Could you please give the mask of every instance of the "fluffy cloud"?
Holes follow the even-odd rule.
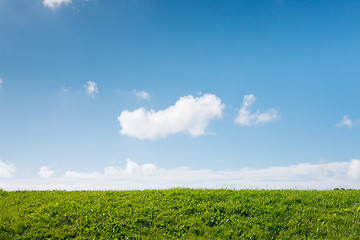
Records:
[[[88,94],[91,95],[92,95],[98,92],[98,88],[96,83],[91,81],[89,81],[83,86],[85,87]]]
[[[71,0],[43,0],[43,4],[44,6],[49,8],[53,10],[61,6],[62,5],[67,5],[71,3],[73,1]]]
[[[80,179],[113,178],[117,178],[147,176],[151,175],[156,172],[157,169],[155,165],[150,163],[146,164],[140,165],[137,163],[128,158],[126,161],[126,165],[125,168],[118,167],[112,166],[107,167],[104,169],[104,173],[102,174],[98,172],[91,172],[91,173],[72,171],[66,171],[64,175],[63,176],[64,179]]]
[[[15,166],[13,164],[9,164],[5,163],[0,160],[0,177],[11,177],[16,170]]]
[[[149,93],[148,93],[144,91],[139,91],[139,92],[135,90],[133,90],[133,94],[135,94],[138,98],[143,99],[149,101],[151,99]]]
[[[238,115],[235,120],[235,123],[240,124],[238,125],[242,126],[262,125],[268,122],[273,121],[278,119],[278,114],[276,110],[274,109],[269,109],[268,111],[261,113],[262,112],[258,111],[255,113],[251,113],[248,109],[256,100],[255,96],[253,94],[249,94],[244,96],[242,107],[240,109]]]
[[[167,109],[156,112],[153,110],[148,111],[143,108],[137,109],[131,112],[127,110],[122,111],[118,118],[121,128],[121,134],[140,139],[154,139],[162,137],[164,138],[170,134],[183,133],[187,133],[193,136],[198,136],[204,134],[209,122],[214,118],[221,118],[224,106],[219,98],[211,94],[205,94],[201,97],[185,96],[180,98],[174,105],[167,108]]]
[[[250,169],[246,168],[238,170],[214,170],[204,169],[196,170],[185,167],[170,169],[157,168],[155,165],[150,163],[141,165],[129,159],[127,160],[125,168],[111,166],[104,169],[103,173],[97,172],[90,173],[73,171],[67,171],[63,176],[49,179],[40,178],[30,179],[3,179],[0,183],[0,188],[7,190],[16,190],[20,189],[33,190],[49,190],[54,189],[77,190],[123,190],[146,189],[160,189],[176,187],[207,188],[261,189],[332,189],[336,187],[355,188],[360,188],[360,160],[355,159],[345,162],[340,162],[313,164],[304,163],[295,165],[265,168],[261,169]]]
[[[342,127],[343,126],[348,128],[352,128],[353,126],[353,121],[350,119],[349,119],[347,115],[344,115],[342,119],[336,126]]]
[[[44,166],[42,167],[41,167],[38,173],[38,175],[42,178],[47,178],[52,176],[56,173],[48,168],[49,167]]]
[[[146,176],[150,175],[156,171],[157,169],[155,165],[150,163],[141,165],[141,166],[135,162],[128,158],[127,161],[125,169],[124,169],[117,167],[112,166],[105,168],[104,174],[107,176],[119,176],[125,174],[125,175],[134,174],[146,175]]]

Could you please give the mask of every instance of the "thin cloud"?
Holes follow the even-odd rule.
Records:
[[[149,101],[151,98],[149,94],[150,93],[148,93],[144,91],[139,91],[133,90],[133,94],[137,96],[138,98]]]
[[[250,126],[263,125],[268,122],[274,121],[278,119],[278,114],[276,110],[274,109],[270,109],[263,113],[259,111],[255,113],[251,113],[248,108],[257,100],[253,94],[249,94],[244,96],[242,107],[240,109],[238,115],[235,120],[235,123],[241,126]]]
[[[44,6],[53,10],[54,10],[59,7],[63,5],[68,5],[72,3],[72,0],[43,0],[43,4]]]
[[[8,164],[0,160],[0,177],[9,178],[7,177],[12,177],[16,170],[15,166],[12,164]]]
[[[0,88],[2,86],[3,82],[2,78],[0,78]]]
[[[186,96],[182,97],[172,106],[160,111],[155,112],[154,110],[148,111],[142,107],[131,112],[127,110],[122,111],[118,118],[121,128],[121,134],[140,139],[149,139],[164,138],[172,134],[183,133],[187,133],[193,136],[203,135],[210,121],[215,118],[222,118],[222,111],[225,106],[221,103],[221,99],[211,94],[205,94],[200,97]]]
[[[347,115],[344,115],[341,121],[337,124],[335,125],[339,127],[343,127],[352,128],[353,126],[353,121],[350,119],[349,118]]]
[[[97,172],[88,173],[84,172],[68,171],[67,170],[63,176],[63,178],[81,179],[97,178],[101,176],[101,174]]]
[[[262,182],[281,181],[285,182],[302,181],[321,181],[329,179],[341,179],[356,180],[360,179],[360,160],[354,158],[348,162],[340,162],[313,164],[304,163],[296,165],[272,167],[261,169],[250,169],[246,168],[239,170],[231,170],[217,171],[205,169],[199,170],[193,170],[187,167],[181,167],[173,169],[159,169],[153,164],[149,164],[140,165],[128,158],[125,168],[111,166],[106,168],[102,174],[96,172],[87,174],[87,178],[95,177],[129,178],[143,176],[151,176],[149,179],[153,178],[159,180],[166,180],[174,183],[195,182],[209,182],[218,181],[223,184],[242,181],[249,182]],[[72,175],[81,178],[86,174],[83,173],[74,174]],[[69,174],[65,174],[64,177],[69,177]]]
[[[159,168],[154,164],[149,163],[141,165],[127,158],[125,167],[112,166],[106,167],[102,173],[98,172],[88,172],[66,171],[64,175],[60,177],[48,179],[44,178],[26,179],[3,179],[0,184],[0,188],[7,190],[16,190],[20,189],[29,190],[50,190],[54,189],[75,190],[109,190],[160,189],[176,187],[207,188],[264,189],[332,189],[336,187],[355,188],[359,188],[360,172],[360,159],[355,159],[345,162],[339,162],[315,164],[304,163],[295,165],[264,168],[262,169],[250,169],[246,168],[238,170],[226,170],[192,169],[185,167],[170,169]]]
[[[96,83],[92,81],[88,81],[84,86],[88,94],[92,96],[98,92],[98,87]]]
[[[71,89],[71,87],[62,87],[61,90],[63,93],[69,93]]]
[[[42,166],[44,167],[41,167],[38,173],[39,177],[44,178],[48,178],[54,175],[55,173],[55,172],[51,170],[46,166]]]

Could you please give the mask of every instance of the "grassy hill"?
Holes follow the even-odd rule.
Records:
[[[0,239],[67,239],[71,238],[86,239],[227,239],[360,239],[360,190],[309,191],[287,190],[218,190],[171,189],[167,190],[121,191],[22,191],[12,192],[0,191]]]

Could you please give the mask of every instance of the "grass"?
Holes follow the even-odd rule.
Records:
[[[170,189],[168,190],[121,191],[20,191],[12,192],[0,191],[0,239],[67,239],[71,238],[84,239],[360,239],[360,190],[309,191],[289,190],[221,190]]]

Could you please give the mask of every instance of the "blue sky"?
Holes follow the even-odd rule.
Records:
[[[99,182],[95,189],[159,188],[173,186],[210,187],[305,188],[360,187],[360,115],[359,111],[360,67],[360,3],[356,1],[192,1],[86,0],[0,0],[0,188],[9,189],[90,189],[92,183]]]

